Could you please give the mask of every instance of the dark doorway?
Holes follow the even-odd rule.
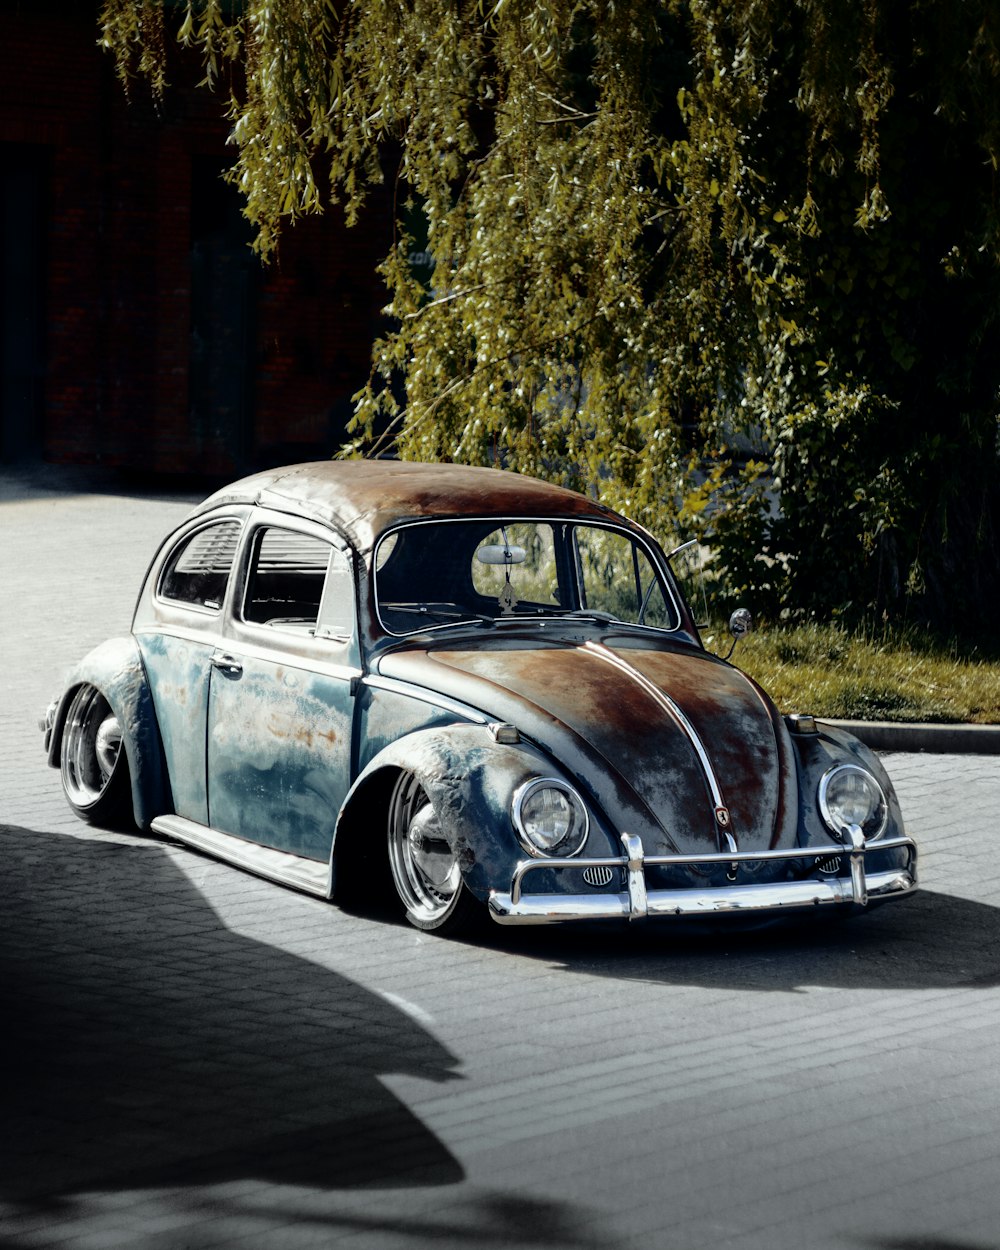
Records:
[[[0,146],[0,461],[15,462],[39,457],[42,444],[44,361],[44,257],[47,211],[47,157],[44,149],[24,145],[4,144]]]
[[[199,446],[219,448],[231,461],[233,469],[243,470],[252,447],[254,346],[260,265],[249,247],[253,232],[241,212],[241,199],[236,189],[222,179],[223,165],[213,157],[195,157],[192,166],[191,201],[191,316],[190,405],[191,427]]]

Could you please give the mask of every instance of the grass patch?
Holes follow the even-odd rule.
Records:
[[[911,722],[1000,723],[1000,662],[975,655],[960,655],[952,648],[909,637],[877,638],[849,634],[835,626],[808,625],[792,628],[765,627],[739,643],[731,659],[769,692],[782,712],[805,712],[833,718]],[[730,638],[725,630],[704,633],[709,649],[725,654]]]

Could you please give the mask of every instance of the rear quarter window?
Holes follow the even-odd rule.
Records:
[[[164,599],[216,611],[221,609],[240,534],[240,521],[228,519],[201,528],[183,540],[169,557],[160,580],[159,595]]]

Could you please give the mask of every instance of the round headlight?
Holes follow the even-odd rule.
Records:
[[[881,787],[876,779],[862,767],[848,764],[836,766],[827,772],[820,781],[818,800],[823,819],[832,832],[839,838],[845,826],[852,825],[860,827],[866,839],[876,838],[884,831],[888,817],[888,805]]]
[[[586,809],[580,797],[572,787],[558,779],[539,778],[524,784],[514,795],[512,813],[514,825],[526,849],[533,855],[570,857],[579,853],[586,840],[589,822]]]

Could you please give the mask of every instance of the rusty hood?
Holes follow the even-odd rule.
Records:
[[[797,827],[796,776],[790,742],[780,717],[762,691],[738,670],[696,647],[645,636],[553,637],[542,640],[536,634],[408,647],[385,655],[378,666],[381,673],[461,699],[496,719],[510,722],[559,761],[617,830],[641,831],[662,852],[699,853],[730,849],[727,832],[743,851],[793,844]]]

